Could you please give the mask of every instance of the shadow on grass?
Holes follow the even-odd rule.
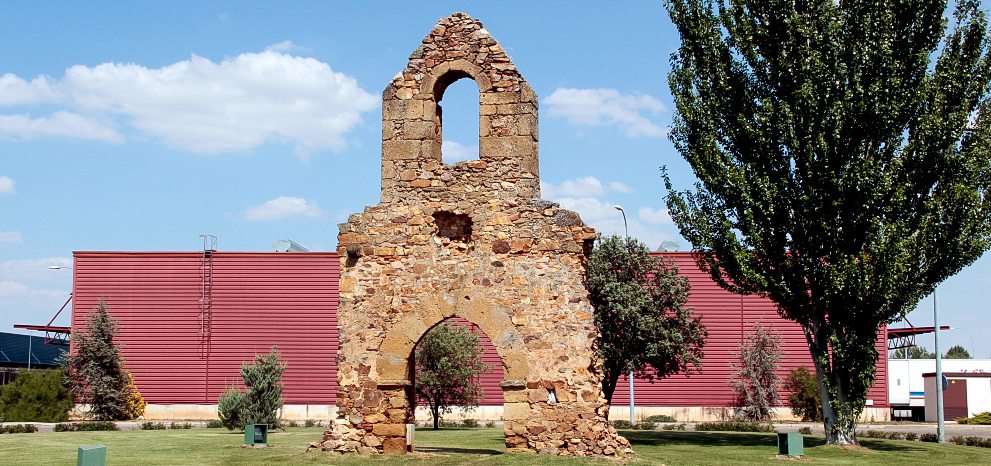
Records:
[[[462,454],[485,455],[501,455],[506,452],[490,449],[477,449],[467,448],[447,447],[417,446],[416,451],[427,453],[439,453]]]
[[[630,441],[634,448],[638,445],[654,446],[673,445],[693,445],[702,447],[713,446],[758,446],[777,447],[777,440],[774,433],[711,432],[657,431],[623,431],[622,434]],[[860,439],[860,446],[869,450],[885,452],[920,452],[927,451],[924,447],[915,442],[903,441],[888,441],[876,439]],[[825,446],[825,438],[818,436],[804,436],[804,447],[811,448]]]
[[[889,452],[920,452],[927,450],[921,446],[921,442],[905,441],[882,441],[874,439],[858,439],[860,446],[871,450]]]
[[[777,446],[776,434],[770,433],[705,432],[657,431],[623,431],[622,435],[632,442],[634,449],[638,444],[643,445],[658,446],[676,444],[704,446]],[[809,442],[810,438],[806,438],[806,446],[815,446]],[[825,443],[820,440],[819,444]]]

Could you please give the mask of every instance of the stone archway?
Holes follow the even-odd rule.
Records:
[[[406,68],[384,89],[383,98],[382,185],[380,203],[351,216],[340,228],[338,252],[344,258],[340,282],[338,378],[338,418],[324,436],[324,450],[399,453],[406,452],[405,424],[411,422],[409,356],[425,330],[448,317],[460,316],[478,325],[494,342],[506,367],[504,425],[507,449],[568,455],[616,455],[630,445],[606,422],[608,407],[601,391],[600,365],[593,346],[597,333],[583,282],[586,255],[596,234],[574,213],[540,199],[537,151],[537,97],[502,49],[477,20],[459,12],[440,21],[411,56]],[[466,76],[479,84],[479,159],[447,165],[441,159],[440,117],[436,105],[447,85]]]

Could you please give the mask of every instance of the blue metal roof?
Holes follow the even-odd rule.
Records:
[[[7,366],[26,367],[28,362],[29,342],[30,337],[31,366],[54,366],[57,358],[64,352],[68,350],[68,346],[50,343],[46,343],[44,337],[4,332],[0,332],[0,367]]]

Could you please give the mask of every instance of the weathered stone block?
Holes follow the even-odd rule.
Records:
[[[507,420],[516,420],[529,418],[530,412],[530,404],[525,402],[518,403],[505,403],[504,405],[503,418]]]
[[[404,424],[385,424],[383,423],[374,425],[372,432],[375,435],[382,437],[387,437],[406,436],[406,429]]]

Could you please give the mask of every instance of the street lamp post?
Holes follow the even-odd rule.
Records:
[[[629,420],[632,425],[635,421],[634,412],[635,408],[634,385],[634,374],[633,370],[630,370],[629,377]],[[624,222],[624,238],[627,243],[627,247],[629,248],[629,242],[627,218],[625,214],[625,211],[621,205],[614,205],[614,208],[621,212]]]
[[[943,444],[945,441],[943,402],[943,376],[941,364],[941,357],[939,345],[940,325],[938,317],[938,312],[936,290],[934,287],[933,298],[934,330],[934,344],[936,364],[936,388],[936,399],[938,442]]]

